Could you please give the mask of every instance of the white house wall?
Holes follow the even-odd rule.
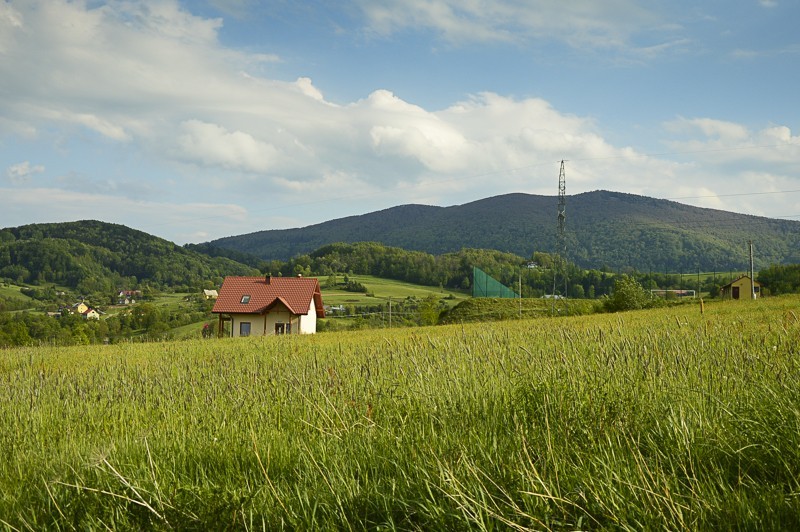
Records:
[[[316,311],[312,300],[308,315],[301,315],[299,316],[291,314],[286,307],[280,305],[274,308],[265,315],[255,314],[231,314],[231,332],[233,337],[240,337],[240,324],[248,321],[251,325],[250,336],[266,336],[275,335],[275,328],[277,323],[291,324],[291,334],[312,334],[316,332]]]
[[[311,334],[316,333],[316,327],[317,319],[316,308],[312,297],[308,314],[304,316],[299,316],[300,319],[299,328],[301,334]]]

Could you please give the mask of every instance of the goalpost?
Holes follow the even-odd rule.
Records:
[[[651,289],[650,292],[655,297],[660,297],[665,299],[676,298],[681,298],[688,297],[695,298],[696,294],[695,290],[691,289]]]

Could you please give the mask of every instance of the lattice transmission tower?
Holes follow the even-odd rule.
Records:
[[[560,166],[559,181],[558,212],[558,230],[557,235],[558,249],[558,253],[563,253],[563,257],[566,258],[566,237],[565,233],[566,221],[566,209],[565,162],[563,159]]]
[[[554,265],[553,304],[553,313],[555,313],[555,299],[557,299],[556,288],[559,265],[563,271],[564,287],[563,297],[566,303],[568,292],[568,280],[566,256],[567,256],[566,239],[566,205],[565,162],[563,159],[560,166],[559,179],[558,210],[556,244],[556,248],[557,264]]]

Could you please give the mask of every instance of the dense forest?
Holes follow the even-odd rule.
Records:
[[[567,197],[567,258],[584,269],[607,267],[616,271],[627,268],[643,271],[718,271],[745,270],[748,262],[747,243],[753,240],[757,270],[771,264],[800,263],[800,222],[745,215],[711,209],[692,207],[671,201],[605,191],[597,191]],[[263,260],[286,260],[336,242],[379,242],[385,245],[437,255],[456,252],[464,248],[492,249],[528,257],[535,251],[555,250],[557,198],[523,194],[508,194],[451,207],[405,205],[367,214],[334,220],[302,228],[264,231],[214,240],[211,245],[256,255]]]
[[[795,293],[800,292],[800,264],[793,264],[791,265],[773,265],[759,272],[757,279],[760,282],[767,288],[770,294],[775,295]]]
[[[158,289],[172,289],[178,291],[191,291],[219,285],[225,275],[240,275],[259,274],[258,269],[224,257],[213,257],[178,246],[170,242],[124,226],[89,220],[78,222],[30,225],[0,230],[0,277],[19,283],[52,283],[75,290],[81,294],[110,293],[116,290],[146,285]]]

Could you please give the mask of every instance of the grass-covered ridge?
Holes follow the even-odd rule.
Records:
[[[51,349],[0,350],[0,522],[17,529],[265,528],[536,529],[793,529],[800,521],[800,300],[793,298],[709,304],[701,315],[698,305],[607,315],[334,334]]]

